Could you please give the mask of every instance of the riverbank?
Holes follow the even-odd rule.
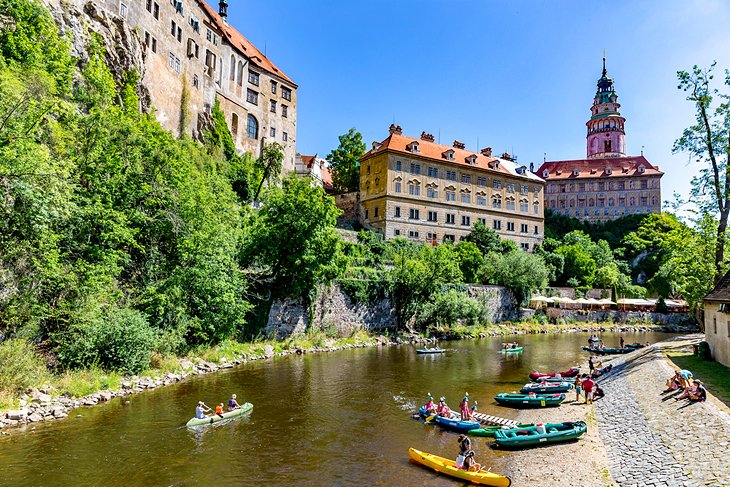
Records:
[[[596,332],[607,331],[677,331],[645,323],[628,325],[615,323],[605,323],[575,326],[522,322],[478,327],[456,327],[433,331],[425,335],[403,334],[395,336],[370,334],[360,331],[348,337],[331,337],[320,331],[279,341],[273,340],[259,340],[249,343],[242,343],[229,340],[210,348],[196,350],[184,357],[158,356],[153,357],[153,367],[144,373],[129,377],[97,370],[73,371],[54,376],[49,373],[19,396],[0,398],[0,432],[8,435],[10,430],[23,431],[18,426],[65,418],[76,408],[104,403],[116,397],[123,397],[183,381],[192,376],[212,373],[222,369],[227,369],[252,361],[297,354],[330,352],[349,349],[410,343],[414,344],[433,343],[439,340],[547,333]]]

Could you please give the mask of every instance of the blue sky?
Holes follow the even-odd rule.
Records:
[[[470,148],[493,147],[496,152],[513,152],[522,164],[541,164],[545,152],[549,161],[585,157],[585,125],[601,68],[602,51],[606,49],[608,73],[614,79],[626,124],[628,153],[639,154],[643,145],[646,157],[664,171],[663,200],[670,199],[674,191],[687,195],[690,177],[696,170],[685,154],[671,155],[672,143],[693,120],[693,108],[677,88],[676,71],[718,60],[718,68],[730,68],[730,3],[722,0],[673,1],[429,1],[281,1],[271,2],[230,1],[229,20],[298,84],[297,151],[324,156],[337,145],[337,136],[356,126],[367,144],[386,137],[389,123],[401,124],[406,135],[418,136],[424,130],[440,136],[443,144],[459,139]]]

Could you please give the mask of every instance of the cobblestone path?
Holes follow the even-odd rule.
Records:
[[[726,406],[713,397],[704,403],[690,403],[686,400],[674,401],[674,394],[663,394],[666,379],[673,374],[672,368],[656,345],[613,360],[614,368],[611,374],[599,382],[606,393],[605,397],[594,403],[601,436],[607,449],[611,475],[619,486],[730,486],[730,415]],[[693,341],[665,342],[662,347],[685,346]]]

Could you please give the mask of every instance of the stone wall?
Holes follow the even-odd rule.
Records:
[[[519,319],[519,307],[516,298],[509,289],[500,286],[480,285],[470,285],[467,291],[469,296],[479,301],[485,305],[487,309],[487,320],[491,323],[498,323],[508,321],[514,321]]]
[[[563,319],[568,321],[583,322],[610,322],[621,323],[642,322],[653,323],[671,328],[675,328],[679,331],[685,328],[693,330],[697,328],[696,322],[690,314],[686,313],[664,313],[629,311],[603,310],[590,311],[584,310],[568,310],[556,308],[549,308],[545,311],[523,310],[521,317],[523,318],[542,315],[546,315],[552,321]]]

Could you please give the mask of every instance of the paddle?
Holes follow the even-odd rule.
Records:
[[[425,421],[426,424],[430,424],[433,419],[437,416],[439,415],[436,413],[426,418]]]

